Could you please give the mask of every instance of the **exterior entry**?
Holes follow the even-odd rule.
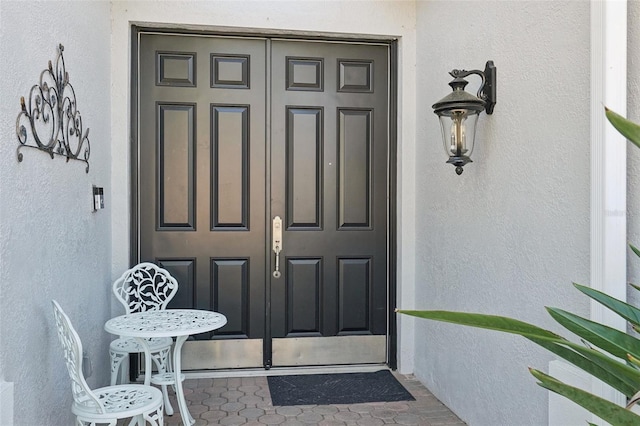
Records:
[[[184,369],[204,369],[366,364],[379,364],[389,362],[389,186],[390,48],[387,44],[181,34],[161,34],[141,31],[137,40],[137,163],[134,168],[137,238],[137,261],[152,261],[169,270],[179,282],[179,290],[170,307],[212,310],[225,314],[228,325],[211,334],[197,336],[183,346]]]

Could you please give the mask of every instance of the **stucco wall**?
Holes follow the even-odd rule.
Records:
[[[416,304],[419,308],[457,310],[511,316],[549,328],[558,329],[543,308],[548,305],[560,307],[589,317],[589,302],[572,287],[571,282],[589,283],[589,221],[590,151],[589,120],[590,17],[589,2],[484,1],[452,2],[442,1],[418,1],[417,6],[417,111],[423,111],[417,129],[416,232]],[[415,374],[447,405],[471,425],[546,425],[548,392],[537,386],[526,368],[531,365],[546,371],[551,356],[522,338],[452,325],[423,321],[416,323]],[[486,61],[492,59],[497,67],[498,102],[492,116],[481,115],[473,161],[459,177],[444,156],[438,122],[430,106],[449,92],[447,72],[454,68],[483,69]]]
[[[349,35],[371,35],[399,37],[399,81],[401,95],[399,101],[400,118],[398,140],[398,250],[399,254],[398,275],[399,306],[410,306],[413,301],[414,241],[415,122],[416,118],[415,101],[415,1],[242,1],[217,0],[205,2],[181,1],[151,2],[146,1],[114,2],[112,8],[112,113],[113,151],[118,153],[118,161],[113,162],[112,173],[113,225],[112,229],[113,251],[113,276],[129,265],[129,191],[130,187],[129,172],[129,122],[130,100],[129,94],[130,44],[130,25],[135,24],[170,27],[235,31],[250,31],[271,33],[293,31],[299,34],[322,32]],[[401,371],[411,372],[413,355],[412,337],[408,331],[401,333],[399,360]],[[410,331],[411,320],[403,319],[399,328]]]
[[[628,77],[628,91],[627,116],[636,123],[640,123],[640,2],[632,1],[628,3],[628,65],[627,69]],[[627,198],[628,208],[627,212],[628,240],[636,246],[640,246],[640,150],[629,143],[628,152],[628,185]],[[628,261],[628,275],[629,281],[638,284],[640,280],[640,259],[629,250]],[[640,306],[640,293],[629,286],[628,300],[636,306]]]
[[[588,316],[588,303],[569,284],[589,282],[589,2],[457,2],[454,8],[449,1],[364,2],[278,1],[142,2],[16,2],[0,1],[0,52],[3,59],[0,164],[0,378],[15,383],[16,424],[67,424],[70,390],[52,323],[50,299],[56,298],[71,316],[94,363],[93,387],[107,383],[107,336],[101,327],[110,313],[109,281],[129,265],[129,109],[130,23],[208,28],[233,27],[255,29],[400,36],[399,168],[399,307],[451,309],[508,315],[554,328],[542,306],[554,305]],[[401,320],[400,370],[414,373],[470,425],[546,424],[547,394],[527,372],[527,365],[544,369],[550,357],[532,344],[517,337],[416,320]],[[26,96],[49,60],[55,60],[57,43],[64,43],[66,64],[86,126],[91,129],[91,172],[85,175],[83,165],[29,150],[23,163],[16,163],[15,121],[21,96]],[[498,66],[498,103],[493,116],[482,116],[474,160],[459,177],[445,161],[437,122],[430,105],[448,93],[448,71],[454,68],[482,68],[489,58]],[[639,88],[639,2],[630,2],[629,116],[640,121]],[[640,173],[640,152],[630,150],[629,229],[631,241],[640,242],[638,184]],[[106,210],[90,213],[90,184],[106,187]],[[630,275],[640,276],[637,259],[630,260]]]
[[[110,68],[110,6],[108,2],[71,2],[67,1],[17,2],[3,0],[0,4],[0,55],[2,62],[0,121],[0,251],[0,370],[3,379],[15,384],[15,425],[52,425],[71,424],[71,387],[54,324],[50,299],[57,299],[73,321],[93,362],[94,375],[88,380],[92,387],[108,385],[108,341],[112,339],[102,328],[110,313],[111,200],[106,200],[106,209],[96,213],[91,212],[91,184],[109,188],[111,155],[109,76]],[[19,164],[16,158],[16,118],[20,110],[20,96],[27,96],[50,60],[55,63],[58,42],[63,44],[67,71],[76,94],[78,107],[91,142],[90,170],[87,175],[84,163],[72,161],[68,163],[61,157],[52,158],[37,150],[23,149],[24,161]]]

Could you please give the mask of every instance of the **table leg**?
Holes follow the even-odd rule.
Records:
[[[187,340],[188,336],[177,336],[174,346],[173,365],[175,377],[175,385],[176,397],[178,404],[180,413],[183,420],[183,425],[188,426],[192,425],[196,422],[189,413],[183,389],[183,383],[180,379],[181,375],[181,350],[184,343]]]
[[[145,355],[145,376],[144,385],[150,386],[150,384],[152,373],[152,368],[151,361],[152,361],[150,349],[147,340],[143,338],[136,337],[137,342],[143,347]]]

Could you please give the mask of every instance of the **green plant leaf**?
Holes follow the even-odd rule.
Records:
[[[640,257],[640,249],[639,249],[632,244],[629,244],[629,246],[635,254],[639,257]]]
[[[609,356],[588,348],[577,345],[566,348],[564,344],[533,338],[527,338],[530,340],[611,386],[628,397],[633,396],[640,387],[640,371],[621,362]]]
[[[592,288],[574,283],[574,286],[583,293],[607,307],[628,321],[640,327],[640,310],[633,306]]]
[[[446,322],[505,332],[527,336],[552,338],[556,339],[565,340],[564,338],[552,332],[522,321],[506,317],[484,314],[431,310],[426,311],[422,310],[397,310],[398,313],[404,314],[426,319],[437,320],[442,322]]]
[[[539,380],[539,385],[545,388],[561,395],[575,402],[600,418],[608,422],[613,426],[632,426],[640,424],[640,416],[620,406],[583,390],[566,384],[538,370],[530,369],[531,373]]]
[[[596,377],[628,396],[633,395],[640,387],[640,371],[628,366],[622,362],[599,352],[568,340],[554,333],[536,326],[514,319],[498,316],[482,314],[445,311],[431,311],[397,310],[398,313],[409,315],[421,318],[510,333],[522,336],[541,346]],[[565,348],[572,348],[574,352]]]
[[[627,359],[628,353],[640,359],[640,341],[632,336],[610,327],[586,319],[579,316],[557,308],[547,308],[547,310],[556,321],[569,330],[600,348],[607,352],[622,359]]]
[[[615,358],[590,348],[577,346],[571,348],[590,360],[595,364],[607,371],[609,374],[629,386],[617,388],[614,380],[602,380],[606,383],[612,386],[629,397],[640,388],[640,370],[629,364],[619,361]]]
[[[626,138],[640,148],[640,126],[637,124],[625,118],[611,110],[605,107],[605,114],[610,123],[614,126],[614,128]]]

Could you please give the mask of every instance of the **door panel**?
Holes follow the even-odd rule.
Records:
[[[138,177],[140,261],[154,261],[169,270],[179,281],[179,292],[169,307],[214,310],[227,315],[228,323],[223,329],[197,336],[184,345],[183,365],[188,369],[202,369],[369,363],[385,363],[388,313],[387,267],[388,149],[388,46],[380,45],[141,33],[139,41],[139,134]],[[282,251],[279,256],[281,276],[275,279],[270,224],[275,215],[283,218]]]
[[[188,368],[204,365],[215,368],[262,365],[262,340],[265,328],[265,175],[265,40],[142,34],[140,38],[139,174],[140,260],[154,261],[167,268],[179,281],[179,291],[169,307],[194,308],[224,312],[228,319],[227,325],[216,332],[195,336],[197,341],[185,343],[185,358],[192,361]],[[244,363],[232,358],[225,348],[237,348],[236,352],[247,352]],[[211,341],[211,337],[233,341],[225,344]]]
[[[271,49],[272,77],[271,198],[271,215],[284,217],[283,251],[286,267],[281,278],[271,280],[273,366],[313,365],[330,363],[386,362],[384,341],[387,331],[387,255],[388,71],[388,51],[386,46],[274,40]],[[380,349],[374,350],[367,342],[376,342]]]

